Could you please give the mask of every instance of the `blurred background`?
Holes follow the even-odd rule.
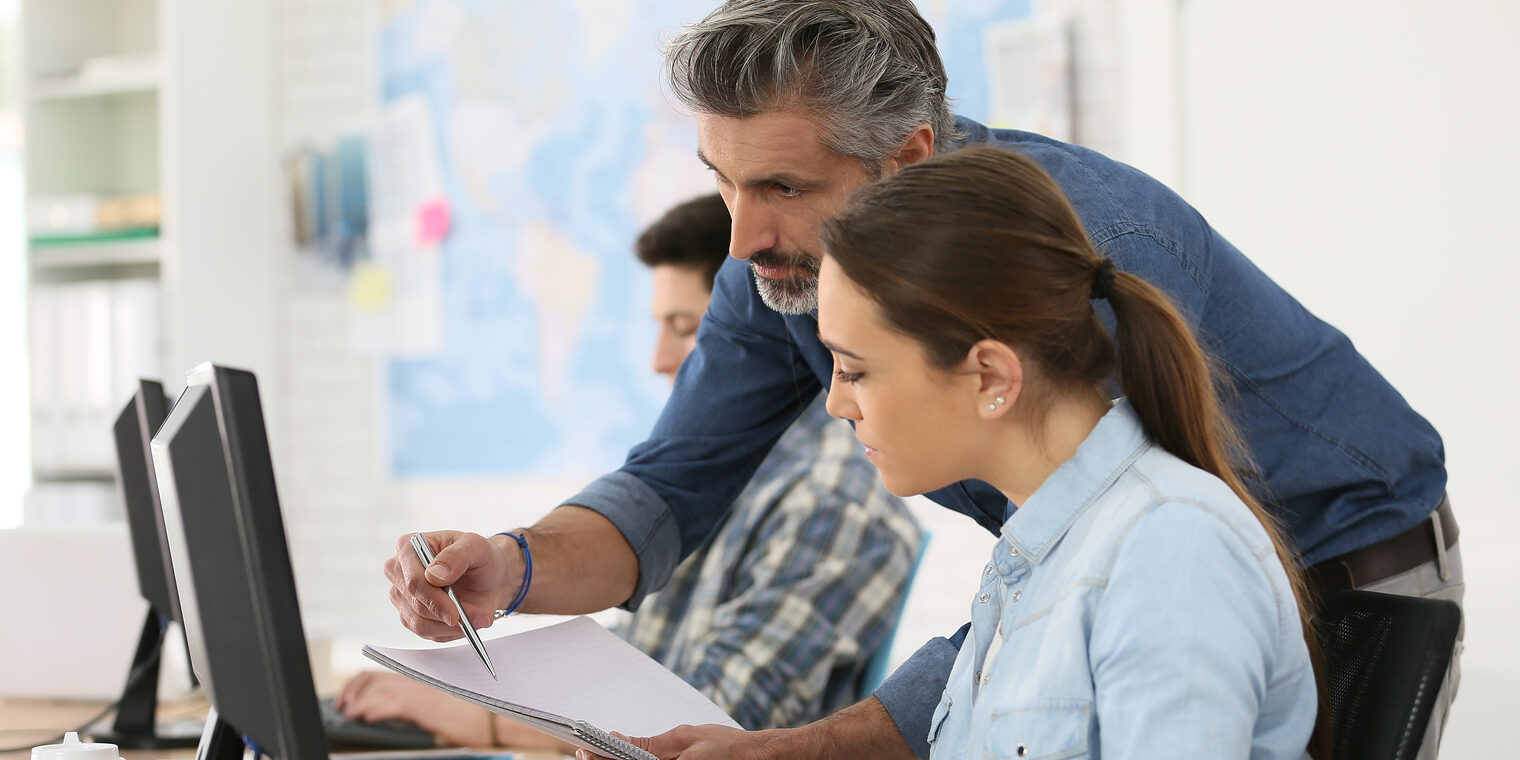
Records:
[[[87,594],[102,698],[118,690],[141,614],[114,483],[109,427],[139,376],[161,377],[175,396],[187,368],[207,359],[258,373],[307,634],[332,642],[335,663],[357,662],[355,642],[403,643],[379,568],[401,532],[449,527],[492,532],[529,523],[593,477],[616,466],[655,420],[667,388],[649,369],[648,279],[630,248],[637,231],[674,203],[712,188],[695,155],[694,123],[663,88],[660,43],[711,9],[714,0],[277,0],[0,0],[0,368],[0,541],[49,546],[90,561],[4,569],[31,573],[34,595]],[[956,111],[994,126],[1028,129],[1102,150],[1163,180],[1320,317],[1342,329],[1444,437],[1469,586],[1463,681],[1444,747],[1451,758],[1507,745],[1500,709],[1520,688],[1520,601],[1519,518],[1503,494],[1517,416],[1520,209],[1520,5],[1506,0],[1405,1],[920,0],[937,31]],[[991,535],[922,500],[914,508],[935,535],[896,640],[895,659],[962,623]],[[21,621],[8,612],[0,625],[0,695],[58,664],[16,653]]]

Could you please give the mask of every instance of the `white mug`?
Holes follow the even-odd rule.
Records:
[[[80,741],[76,732],[68,732],[65,736],[63,743],[34,747],[31,752],[31,760],[121,760],[117,745],[105,743],[88,743]]]

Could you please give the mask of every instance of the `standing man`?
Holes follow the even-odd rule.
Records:
[[[905,504],[886,490],[846,421],[831,419],[819,395],[784,433],[712,537],[679,565],[663,589],[647,597],[621,633],[629,642],[701,691],[742,726],[753,729],[799,726],[814,721],[854,702],[865,667],[892,630],[920,545],[919,531]],[[722,199],[714,193],[679,204],[643,231],[636,243],[637,258],[652,270],[651,312],[658,325],[652,368],[674,382],[707,310],[716,273],[728,257],[730,217]],[[571,753],[575,749],[525,726],[463,702],[392,672],[366,672],[349,681],[336,704],[350,718],[376,721],[397,718],[412,721],[449,743],[463,746],[560,749]]]
[[[980,143],[1020,152],[1051,173],[1076,208],[1093,243],[1119,267],[1146,279],[1169,295],[1234,384],[1232,413],[1253,456],[1255,492],[1283,522],[1322,594],[1353,586],[1460,600],[1463,586],[1440,437],[1334,328],[1317,319],[1249,261],[1182,199],[1144,174],[1092,151],[1024,132],[996,130],[951,115],[945,96],[946,77],[930,29],[909,0],[731,0],[671,41],[666,61],[674,92],[696,112],[700,157],[711,169],[732,216],[731,260],[720,273],[698,343],[648,441],[633,448],[623,468],[594,482],[527,532],[535,566],[528,610],[573,612],[621,604],[635,607],[665,580],[680,556],[697,548],[722,517],[719,505],[741,489],[773,443],[802,409],[798,395],[827,387],[835,370],[816,325],[817,224],[839,209],[853,189],[937,152]],[[867,700],[802,729],[744,733],[708,727],[676,730],[651,745],[663,757],[926,757],[935,707],[966,628],[952,637],[930,641]],[[523,554],[510,538],[438,533],[439,561],[424,570],[402,541],[387,567],[400,617],[414,632],[439,640],[458,638],[438,587],[453,582],[479,624],[516,594],[523,578]],[[929,495],[996,532],[1009,505],[986,484],[970,480]],[[1425,748],[1433,754],[1442,718],[1433,717]],[[1448,701],[1457,681],[1453,670],[1443,687]]]

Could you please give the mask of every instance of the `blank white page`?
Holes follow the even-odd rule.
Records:
[[[427,649],[368,647],[406,667],[469,692],[587,723],[606,731],[616,731],[632,736],[653,736],[683,724],[719,724],[738,728],[737,723],[695,688],[588,617],[578,617],[559,624],[484,641],[500,680],[494,680],[467,641],[450,647]]]

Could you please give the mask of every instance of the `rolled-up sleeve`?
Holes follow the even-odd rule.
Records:
[[[970,625],[969,622],[950,638],[936,637],[925,644],[877,688],[873,694],[883,704],[905,740],[919,758],[928,759],[930,752],[928,733],[933,711],[939,700]]]
[[[710,307],[697,332],[697,345],[678,372],[672,394],[648,439],[632,448],[622,468],[598,479],[563,504],[590,508],[613,521],[638,556],[640,575],[634,595],[622,605],[635,610],[646,594],[663,586],[678,562],[707,540],[777,440],[819,391],[822,384],[794,345],[784,320],[755,297],[749,267],[732,259],[719,271]]]

